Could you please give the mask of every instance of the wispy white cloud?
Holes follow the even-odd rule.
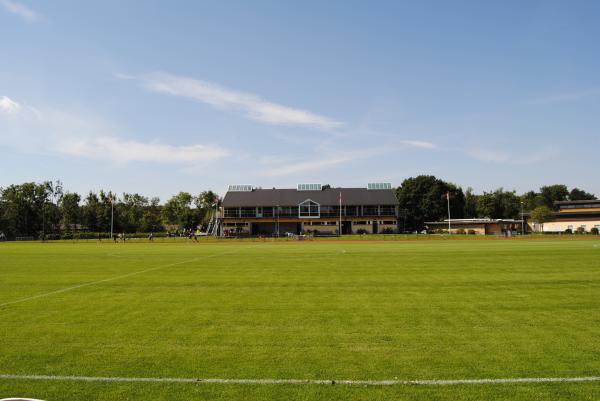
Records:
[[[502,150],[479,148],[474,148],[466,151],[467,154],[476,159],[485,162],[501,164],[510,164],[514,165],[525,164],[532,164],[544,162],[555,158],[559,152],[554,148],[548,147],[537,151],[525,152],[509,152]]]
[[[212,162],[229,155],[228,151],[218,146],[212,145],[193,145],[179,146],[157,143],[148,143],[108,136],[103,137],[73,138],[62,138],[51,148],[60,153],[87,158],[108,160],[119,163],[138,162],[173,163],[190,164]]]
[[[534,104],[547,104],[558,103],[573,102],[582,100],[587,98],[596,97],[600,96],[600,88],[593,88],[584,90],[567,92],[546,96],[541,97],[534,99],[529,103]]]
[[[357,150],[350,150],[340,151],[329,148],[320,148],[319,154],[322,156],[306,160],[284,162],[281,158],[277,158],[276,163],[280,165],[276,168],[271,167],[262,174],[265,176],[283,176],[312,171],[317,171],[332,167],[349,163],[382,155],[396,151],[409,148],[418,148],[433,149],[438,148],[432,143],[413,140],[402,140],[400,145],[395,145],[384,147],[368,148]],[[268,158],[267,162],[272,162]],[[267,165],[272,163],[263,163]]]
[[[490,149],[479,148],[475,148],[467,151],[470,156],[478,160],[486,162],[499,163],[505,163],[510,161],[511,157],[509,153],[503,151]]]
[[[401,140],[400,143],[408,146],[425,149],[436,149],[437,147],[436,145],[430,142],[418,140]]]
[[[555,160],[560,155],[560,151],[553,147],[546,147],[539,150],[526,153],[523,155],[514,157],[514,164],[533,164],[546,162],[551,160]]]
[[[371,156],[357,154],[359,153],[350,153],[331,157],[324,157],[316,159],[306,160],[294,163],[284,164],[275,168],[271,168],[262,175],[273,177],[289,175],[311,171],[316,171],[353,161],[366,158]]]
[[[27,22],[37,22],[42,19],[41,15],[34,11],[30,8],[22,3],[12,0],[0,0],[0,5],[9,12],[19,16]]]
[[[133,79],[139,81],[144,88],[150,91],[160,93],[192,99],[209,105],[218,109],[240,111],[246,114],[248,118],[270,124],[279,125],[300,126],[325,130],[329,130],[341,127],[343,123],[330,118],[297,108],[290,107],[267,101],[258,96],[225,88],[214,83],[191,78],[178,76],[162,72],[157,72],[136,77],[129,76],[121,74],[116,76],[122,79]]]
[[[20,104],[6,96],[2,96],[1,98],[0,96],[0,111],[5,113],[8,114],[15,114],[19,112],[20,112],[21,108],[22,108]]]
[[[121,164],[137,162],[162,163],[188,165],[204,164],[218,160],[228,156],[230,152],[226,149],[214,144],[201,144],[179,145],[166,144],[155,141],[149,142],[123,138],[109,133],[112,129],[102,122],[88,116],[84,117],[51,109],[42,112],[30,106],[22,107],[15,101],[5,96],[0,99],[0,110],[13,114],[15,118],[0,118],[0,136],[5,144],[12,145],[26,151],[49,152],[91,159],[106,160]]]

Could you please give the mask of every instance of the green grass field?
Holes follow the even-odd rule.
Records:
[[[531,240],[345,242],[341,241],[298,242],[148,243],[0,243],[0,375],[33,375],[172,378],[414,380],[600,376],[600,239],[537,239]],[[41,380],[0,378],[0,397],[21,396],[51,400],[270,400],[600,400],[600,382],[363,386],[344,385],[160,383]]]

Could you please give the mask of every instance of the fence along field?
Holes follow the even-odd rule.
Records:
[[[600,333],[600,241],[594,239],[526,241],[320,242],[264,243],[49,243],[0,243],[0,345],[0,396],[21,395],[44,399],[144,399],[152,398],[281,399],[473,399],[592,399],[599,393],[600,349],[596,340]]]

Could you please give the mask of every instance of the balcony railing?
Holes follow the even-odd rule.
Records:
[[[270,207],[264,207],[260,208],[244,208],[225,208],[224,213],[224,218],[295,218],[299,216],[299,212],[298,207],[280,207],[279,209]],[[396,208],[393,206],[384,206],[371,205],[367,206],[342,206],[342,217],[381,216],[396,217]],[[319,216],[322,217],[340,217],[339,206],[321,206]]]

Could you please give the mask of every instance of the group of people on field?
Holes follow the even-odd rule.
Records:
[[[118,242],[123,242],[123,244],[126,240],[126,236],[124,232],[123,233],[119,233],[115,236],[113,236],[113,240],[115,243]]]
[[[198,242],[198,233],[190,229],[189,230],[177,231],[174,233],[167,231],[166,236],[170,238],[171,237],[180,237],[187,238],[190,240]],[[121,232],[111,237],[115,243],[120,242],[124,243],[127,239],[125,232]],[[149,233],[147,238],[149,242],[154,242],[154,233]],[[100,234],[98,234],[98,240],[100,241],[102,240]],[[0,241],[2,238],[0,235]]]
[[[167,231],[166,235],[168,238],[175,237],[187,237],[189,240],[198,241],[198,232],[191,229],[185,229],[181,231],[177,230],[174,232]]]

